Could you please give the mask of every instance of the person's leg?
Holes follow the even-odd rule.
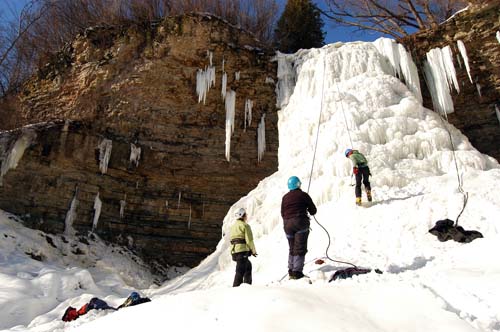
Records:
[[[293,263],[293,270],[295,277],[299,278],[303,276],[303,270],[305,259],[305,255],[307,252],[307,244],[309,232],[308,228],[300,231],[295,234],[294,252]]]
[[[367,196],[368,201],[372,201],[371,188],[371,186],[369,180],[370,171],[368,167],[367,167],[359,169],[361,174],[362,174],[363,178],[363,185],[364,185]]]
[[[243,282],[243,278],[246,271],[246,266],[245,259],[243,258],[238,258],[240,259],[236,260],[236,268],[234,280],[233,285],[233,287],[238,287]]]
[[[251,261],[247,258],[246,257],[245,272],[243,278],[243,282],[248,284],[252,284],[252,266]]]
[[[357,203],[361,204],[361,187],[362,177],[362,173],[363,172],[359,171],[358,172],[355,176],[356,183],[355,188],[356,203],[359,204]]]

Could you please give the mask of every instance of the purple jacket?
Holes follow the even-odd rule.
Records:
[[[281,215],[284,220],[295,218],[304,218],[308,219],[307,211],[312,215],[316,215],[317,209],[312,200],[310,196],[299,188],[299,189],[292,190],[285,194],[282,199],[281,210]]]

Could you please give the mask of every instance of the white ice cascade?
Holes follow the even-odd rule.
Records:
[[[471,76],[469,63],[466,48],[462,40],[458,40],[457,43],[458,48],[462,57],[464,61],[467,72],[469,78],[471,83],[473,83],[472,77]]]
[[[99,149],[99,168],[102,174],[105,174],[107,171],[110,157],[112,149],[112,141],[108,139],[103,139],[100,143],[98,147]]]
[[[64,232],[67,237],[71,236],[74,234],[73,223],[76,218],[76,209],[78,205],[77,194],[78,196],[78,186],[75,190],[75,193],[71,202],[70,207],[66,214],[65,221],[65,227]]]
[[[265,127],[265,114],[263,114],[260,122],[257,129],[257,134],[258,152],[257,150],[258,156],[258,162],[260,162],[263,158],[264,153],[266,149]]]
[[[245,131],[247,127],[251,125],[252,117],[252,115],[253,101],[249,99],[246,99],[245,106],[245,112],[244,127]]]
[[[378,51],[388,59],[394,69],[393,75],[401,79],[403,78],[407,86],[413,93],[419,102],[422,102],[422,97],[418,70],[410,54],[402,45],[395,42],[394,40],[386,38],[379,38],[374,43]]]
[[[202,100],[205,105],[205,103],[207,94],[210,88],[211,87],[215,86],[215,68],[212,64],[213,54],[212,52],[207,51],[207,56],[209,59],[209,66],[204,68],[206,70],[198,69],[197,73],[196,82],[196,90],[198,97],[199,104]]]
[[[99,192],[98,192],[95,198],[94,203],[93,210],[94,208],[94,214],[92,228],[93,233],[97,227],[100,215],[101,214],[102,202],[99,197]]]
[[[136,167],[138,167],[140,158],[141,156],[141,148],[132,143],[131,144],[130,159],[130,163],[134,165]]]
[[[222,79],[222,83],[221,92],[222,98],[224,101],[226,96],[227,90],[227,73],[225,72],[223,72]]]
[[[230,161],[231,137],[234,131],[235,111],[236,92],[230,89],[227,93],[225,102],[226,116],[225,129],[226,133],[225,148],[225,156],[227,161]]]
[[[293,67],[294,55],[289,55],[277,52],[276,58],[278,62],[278,67],[277,74],[278,82],[276,85],[276,90],[277,102],[276,106],[280,109],[284,108],[287,105],[292,94],[295,86],[295,72]]]
[[[499,121],[499,125],[500,123],[500,110],[498,106],[499,105],[495,105],[495,109],[498,121]]]
[[[456,75],[451,48],[447,46],[441,49],[439,48],[434,48],[427,53],[427,61],[424,61],[424,76],[430,92],[435,110],[445,114],[454,112],[453,101],[451,95],[451,85],[453,84],[457,92],[460,92]]]
[[[500,31],[497,31],[496,36],[497,39],[500,44]]]
[[[11,169],[15,169],[18,165],[18,164],[22,157],[25,151],[33,141],[36,137],[35,133],[31,131],[26,131],[17,139],[14,145],[9,152],[4,160],[2,161],[0,171],[0,187],[2,184],[4,175]]]
[[[235,80],[238,81],[240,80],[240,71],[236,71],[238,72],[235,72]]]

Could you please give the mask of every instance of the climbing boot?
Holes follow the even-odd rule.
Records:
[[[356,197],[356,205],[361,206],[362,200],[361,202],[361,197]]]
[[[366,190],[367,199],[370,203],[372,200],[371,190]]]

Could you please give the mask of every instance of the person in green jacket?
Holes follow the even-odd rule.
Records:
[[[361,197],[361,182],[365,187],[366,193],[368,201],[372,202],[371,187],[369,180],[369,176],[371,175],[367,160],[363,154],[356,150],[350,149],[345,150],[345,156],[351,160],[353,164],[353,172],[355,176],[356,182],[355,190],[356,200],[356,205],[361,205],[362,200]]]
[[[249,255],[257,256],[257,254],[253,240],[253,236],[251,228],[246,222],[247,216],[245,209],[241,208],[234,214],[237,219],[231,228],[230,234],[231,244],[231,252],[232,258],[236,263],[236,270],[233,287],[237,287],[242,283],[252,284],[252,265],[249,259]]]

